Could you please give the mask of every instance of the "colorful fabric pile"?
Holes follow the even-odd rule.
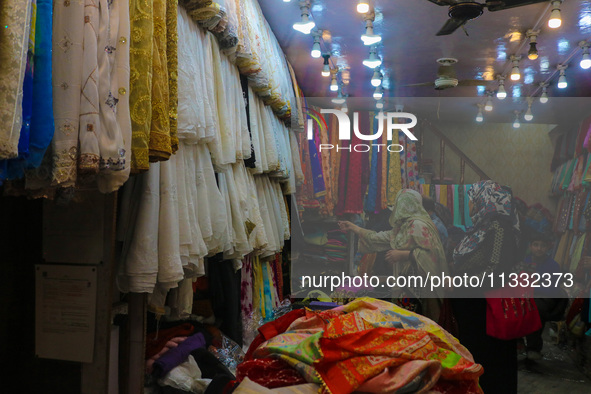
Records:
[[[295,386],[311,382],[324,393],[378,392],[457,393],[483,393],[478,384],[478,378],[483,372],[482,366],[473,362],[471,354],[453,337],[432,321],[424,317],[405,310],[387,302],[369,298],[360,298],[348,304],[328,311],[295,310],[261,327],[258,336],[251,345],[242,364],[237,368],[237,380],[244,382],[235,389],[240,392],[242,384],[251,387],[253,382],[269,388]],[[265,379],[270,373],[275,379]]]
[[[348,240],[346,235],[343,231],[339,230],[328,231],[328,240],[325,247],[325,250],[328,262],[339,263],[343,263],[346,261],[348,253]]]

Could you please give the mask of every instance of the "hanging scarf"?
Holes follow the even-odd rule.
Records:
[[[381,169],[378,164],[378,156],[382,154],[378,152],[378,148],[374,146],[371,151],[370,174],[368,192],[365,200],[365,204],[364,209],[368,212],[372,212],[376,211],[376,200],[378,192],[378,172],[381,173]],[[370,122],[371,126],[374,135],[377,130],[376,126],[378,122],[374,122],[374,116],[373,112],[370,112]]]
[[[388,168],[389,164],[388,159],[391,153],[386,150],[385,150],[380,154],[379,159],[379,164],[381,167],[381,174],[379,190],[381,191],[380,198],[380,202],[379,208],[382,210],[386,209],[388,204]],[[388,145],[387,134],[383,132],[380,143]]]
[[[488,180],[475,183],[468,192],[468,196],[474,205],[474,214],[470,215],[475,228],[459,243],[454,251],[454,260],[467,254],[473,251],[482,243],[491,223],[495,220],[501,218],[506,218],[512,220],[516,236],[519,230],[519,225],[517,217],[514,212],[514,207],[512,203],[512,195],[511,190],[507,187],[502,186],[492,181]]]

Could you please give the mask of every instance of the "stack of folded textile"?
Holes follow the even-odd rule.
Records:
[[[335,230],[327,232],[328,240],[325,246],[325,250],[328,262],[341,263],[346,262],[347,258],[348,241],[347,238],[346,233],[340,230]]]

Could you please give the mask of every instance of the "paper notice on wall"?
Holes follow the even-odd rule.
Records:
[[[63,265],[36,265],[36,353],[37,357],[82,362],[93,362],[95,325],[97,277],[95,267]]]

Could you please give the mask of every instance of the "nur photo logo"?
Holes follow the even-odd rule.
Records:
[[[388,141],[393,141],[393,136],[398,142],[398,131],[404,133],[406,137],[413,141],[418,141],[417,137],[409,130],[417,125],[417,119],[414,114],[403,112],[380,112],[375,116],[378,123],[378,128],[375,133],[369,134],[360,130],[359,123],[360,112],[353,112],[353,124],[351,125],[349,114],[341,110],[333,109],[321,109],[319,112],[306,107],[308,116],[306,128],[308,141],[314,139],[314,121],[319,127],[329,129],[324,114],[331,114],[335,116],[338,124],[338,141],[351,141],[353,134],[360,140],[365,141],[380,141],[385,130]],[[375,146],[378,152],[383,148],[392,153],[404,151],[404,147],[399,144],[393,144],[373,143],[371,144],[356,144],[345,146],[330,144],[319,144],[319,151],[335,149],[338,151],[343,150],[359,152],[368,152]]]

